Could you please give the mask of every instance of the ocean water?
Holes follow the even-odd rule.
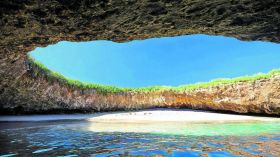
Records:
[[[9,156],[65,156],[69,157],[80,156],[172,156],[207,156],[212,157],[235,156],[260,156],[275,157],[280,156],[280,122],[266,122],[204,123],[104,123],[81,121],[69,121],[37,122],[32,122],[0,123],[0,157]]]

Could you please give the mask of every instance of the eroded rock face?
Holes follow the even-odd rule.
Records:
[[[30,72],[21,77],[21,82],[17,85],[20,87],[22,86],[29,87],[24,90],[20,91],[22,99],[17,103],[4,102],[3,108],[6,113],[22,113],[67,112],[86,112],[101,111],[124,110],[138,109],[156,107],[165,107],[188,108],[210,110],[230,111],[242,113],[255,113],[280,114],[280,76],[275,76],[271,78],[258,80],[251,82],[241,82],[233,84],[223,85],[200,89],[190,90],[182,92],[168,91],[146,92],[133,92],[111,93],[100,93],[93,89],[80,89],[76,87],[70,87],[54,79],[54,80],[47,78],[44,73],[39,73],[34,66]],[[28,96],[29,99],[24,98]]]
[[[57,83],[48,81],[42,77],[35,77],[27,71],[24,61],[27,53],[36,47],[55,43],[62,40],[83,41],[102,39],[107,39],[117,41],[126,41],[136,39],[143,39],[153,37],[200,33],[231,36],[244,40],[265,40],[279,43],[280,39],[280,1],[270,0],[262,1],[242,0],[226,0],[212,1],[198,0],[194,1],[188,0],[120,0],[116,1],[110,0],[52,0],[46,1],[24,0],[1,0],[0,5],[0,103],[2,113],[31,112],[39,112],[47,110],[70,110],[75,109],[80,111],[93,110],[104,110],[125,109],[158,106],[173,106],[241,112],[248,112],[280,114],[279,110],[280,98],[279,81],[277,77],[266,80],[261,80],[251,83],[243,83],[181,93],[151,93],[147,94],[141,93],[124,93],[104,95],[90,93],[62,86]]]

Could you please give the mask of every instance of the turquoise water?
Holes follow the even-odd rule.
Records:
[[[280,125],[279,121],[277,122],[260,122],[228,123],[177,123],[179,122],[167,123],[162,122],[160,123],[119,123],[104,123],[89,123],[85,129],[94,132],[130,132],[151,133],[167,135],[176,135],[199,136],[220,136],[218,135],[227,136],[250,136],[264,134],[278,134],[280,130]]]
[[[280,156],[279,148],[280,144],[280,124],[277,122],[254,122],[232,123],[141,123],[137,124],[133,123],[102,123],[79,121],[68,121],[66,122],[33,122],[11,123],[0,123],[0,156],[100,156],[192,156],[209,156],[213,157],[226,156]]]
[[[229,78],[247,75],[252,75],[261,72],[267,72],[275,68],[280,68],[280,64],[279,60],[280,56],[280,44],[265,42],[248,42],[242,41],[232,38],[220,36],[196,35],[190,35],[188,36],[182,36],[158,38],[139,40],[123,43],[117,43],[110,41],[70,42],[63,41],[54,45],[50,45],[44,48],[37,48],[31,52],[31,56],[43,63],[49,68],[73,79],[88,82],[125,87],[140,87],[158,85],[168,85],[175,86],[199,82],[203,82],[219,78]]]

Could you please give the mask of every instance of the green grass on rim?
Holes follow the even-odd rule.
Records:
[[[280,69],[276,69],[272,70],[268,73],[260,73],[250,76],[243,76],[234,78],[224,79],[217,79],[207,82],[201,82],[193,84],[183,85],[175,87],[171,86],[154,86],[135,88],[127,88],[97,84],[93,83],[83,82],[69,78],[68,78],[57,72],[51,70],[41,63],[37,61],[28,54],[28,60],[30,64],[31,64],[35,75],[42,73],[46,76],[48,80],[55,80],[68,86],[72,87],[76,87],[84,89],[94,89],[99,93],[114,93],[129,92],[127,91],[134,92],[143,92],[166,91],[176,91],[180,92],[184,91],[197,89],[206,88],[213,86],[216,86],[228,84],[232,84],[240,82],[246,82],[253,81],[261,79],[265,79],[270,78],[277,75],[280,75]]]

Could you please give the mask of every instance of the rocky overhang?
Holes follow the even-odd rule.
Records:
[[[117,1],[107,0],[51,0],[47,1],[25,0],[1,0],[0,5],[0,100],[1,113],[47,113],[52,111],[63,112],[71,111],[77,112],[134,109],[156,107],[180,107],[231,111],[244,113],[249,112],[254,113],[279,114],[280,96],[279,76],[250,82],[242,82],[234,84],[182,92],[127,93],[113,93],[104,95],[64,86],[57,82],[48,80],[44,76],[34,77],[33,73],[29,72],[26,63],[27,53],[35,48],[50,45],[62,40],[75,41],[84,41],[104,39],[122,42],[137,39],[166,36],[173,36],[185,34],[205,34],[231,36],[243,40],[260,40],[280,43],[280,1],[270,0],[262,1],[242,0],[171,0],[121,0]]]

